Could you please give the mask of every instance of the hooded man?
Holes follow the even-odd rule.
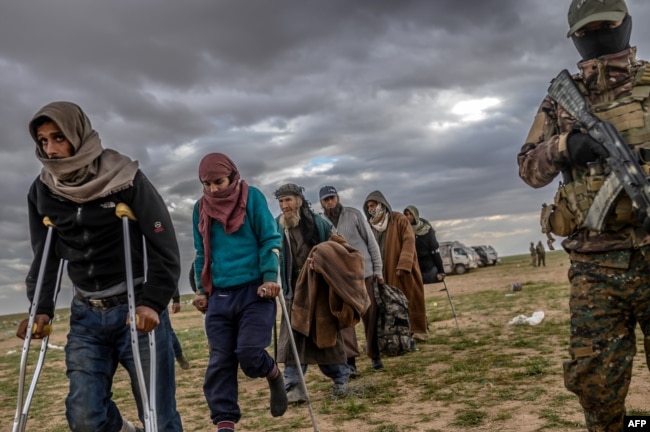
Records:
[[[607,150],[573,119],[558,102],[547,96],[542,102],[526,140],[517,157],[520,177],[532,187],[540,188],[550,184],[561,172],[563,179],[550,213],[543,213],[542,223],[544,230],[566,238],[561,245],[569,253],[571,264],[569,271],[570,291],[570,359],[564,363],[564,381],[567,388],[578,396],[589,431],[620,431],[624,430],[625,400],[629,388],[636,345],[635,329],[637,322],[647,336],[650,324],[650,235],[642,229],[642,222],[636,216],[629,197],[624,191],[617,196],[601,230],[597,231],[585,226],[585,218],[609,168]],[[643,155],[650,144],[650,121],[647,114],[650,107],[650,67],[647,62],[636,59],[636,48],[629,45],[632,21],[624,0],[572,0],[568,12],[569,35],[581,57],[574,80],[598,118],[613,124],[629,147]],[[648,157],[638,161],[648,173]]]
[[[396,286],[404,293],[408,300],[408,304],[411,330],[416,340],[427,340],[428,330],[423,283],[416,252],[414,232],[407,218],[402,213],[393,211],[383,194],[379,191],[373,191],[364,199],[363,209],[380,248],[383,266],[384,279],[388,285]]]
[[[439,244],[435,235],[435,231],[429,221],[419,216],[419,211],[415,206],[411,205],[404,210],[404,214],[409,221],[416,237],[416,249],[418,260],[424,283],[431,283],[443,281],[446,275],[445,275],[443,262],[439,252]]]
[[[284,378],[289,403],[300,403],[306,401],[306,396],[300,382],[300,376],[296,362],[292,355],[289,336],[286,331],[286,318],[291,322],[291,309],[296,292],[298,279],[308,262],[308,258],[312,248],[319,243],[327,241],[332,233],[332,224],[321,216],[313,212],[303,194],[304,188],[289,182],[279,187],[274,193],[278,201],[281,213],[276,219],[278,230],[282,235],[281,264],[282,283],[289,317],[282,316],[278,356],[278,362],[285,363]],[[321,372],[333,381],[333,395],[337,397],[346,395],[349,373],[343,339],[339,331],[333,347],[319,348],[311,338],[293,330],[293,334],[303,372],[306,373],[308,364],[318,364]]]
[[[113,150],[103,148],[99,136],[80,107],[70,102],[53,102],[40,109],[29,123],[29,131],[36,145],[36,156],[44,166],[40,175],[33,183],[28,194],[29,227],[34,259],[26,279],[28,299],[33,300],[46,236],[48,229],[42,222],[47,215],[54,226],[52,249],[48,252],[46,268],[36,313],[33,339],[44,338],[44,327],[54,314],[53,295],[59,259],[67,260],[68,275],[74,286],[75,296],[72,301],[69,332],[66,347],[66,373],[71,383],[66,401],[66,415],[71,431],[117,432],[142,430],[123,418],[112,398],[112,383],[117,366],[121,364],[129,372],[141,422],[143,409],[137,381],[129,327],[127,323],[128,305],[122,221],[115,214],[116,203],[126,203],[138,221],[128,223],[132,240],[131,249],[140,354],[145,378],[149,379],[149,342],[146,334],[155,329],[156,353],[156,406],[158,430],[173,432],[182,431],[181,419],[176,409],[174,363],[167,306],[176,289],[180,271],[179,251],[171,219],[163,200],[135,162]],[[19,325],[17,336],[25,339],[28,319]],[[142,235],[146,240],[146,252],[143,249]]]

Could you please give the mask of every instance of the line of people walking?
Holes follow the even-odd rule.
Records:
[[[262,192],[242,179],[236,164],[225,154],[211,152],[200,161],[197,174],[204,192],[193,208],[193,231],[196,254],[193,266],[194,306],[203,313],[210,354],[203,387],[212,422],[220,432],[233,431],[242,414],[238,402],[238,368],[251,378],[266,378],[270,393],[269,408],[272,416],[282,416],[290,403],[303,403],[307,396],[301,379],[311,363],[332,380],[332,396],[347,396],[349,379],[361,375],[355,364],[360,352],[354,326],[363,321],[366,342],[365,351],[376,371],[384,368],[377,341],[375,285],[396,285],[408,297],[411,329],[417,340],[426,340],[428,332],[421,270],[422,253],[436,255],[435,247],[419,248],[417,239],[425,233],[415,207],[408,207],[413,219],[393,210],[381,191],[371,192],[363,202],[363,211],[341,205],[336,187],[324,185],[319,194],[323,215],[315,213],[305,198],[303,187],[288,182],[273,192],[282,213],[274,219]],[[66,417],[72,431],[143,431],[123,416],[111,398],[112,383],[118,364],[128,369],[141,423],[145,424],[143,398],[136,382],[136,366],[127,319],[129,306],[124,260],[132,260],[136,326],[147,391],[151,391],[148,366],[150,353],[147,335],[155,329],[156,385],[152,397],[159,431],[183,431],[182,422],[176,407],[174,357],[183,369],[190,367],[169,321],[168,304],[173,297],[172,313],[180,311],[178,288],[180,257],[172,220],[162,198],[131,158],[105,148],[82,108],[70,102],[51,102],[36,113],[28,126],[43,168],[28,194],[30,235],[34,256],[26,281],[28,299],[34,300],[35,291],[42,288],[33,313],[34,328],[27,329],[29,318],[20,323],[16,336],[43,339],[54,312],[55,271],[59,260],[65,260],[74,289],[66,356],[66,370],[71,386],[66,401]],[[289,316],[283,315],[277,361],[266,351],[277,315],[276,297],[281,295],[287,303]],[[122,255],[122,222],[114,212],[123,203],[134,213],[126,228],[134,239],[129,256]],[[47,233],[53,232],[52,249],[44,250]],[[289,348],[291,338],[297,344],[297,360]],[[439,265],[437,281],[445,277]],[[44,217],[51,219],[51,227],[44,226]],[[291,321],[291,334],[287,331],[285,320]]]

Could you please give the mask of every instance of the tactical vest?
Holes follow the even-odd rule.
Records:
[[[650,154],[650,64],[642,65],[635,75],[633,89],[629,95],[615,100],[591,105],[592,112],[602,120],[613,124],[626,142],[632,148],[645,148]],[[569,236],[574,230],[582,227],[590,207],[606,176],[604,168],[597,164],[592,164],[588,169],[573,167],[571,171],[572,180],[560,185],[556,195],[553,208],[543,208],[541,218],[545,219],[544,211],[549,212],[550,222],[546,229],[560,236]],[[605,229],[615,231],[637,223],[631,200],[625,193],[621,193],[606,220]],[[640,152],[640,164],[646,174],[650,173],[650,160],[643,160],[644,152]],[[582,82],[578,81],[576,83],[584,95],[588,97],[587,90]]]

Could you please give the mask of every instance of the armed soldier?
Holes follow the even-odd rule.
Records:
[[[542,222],[543,230],[567,238],[561,243],[570,256],[569,280],[571,284],[570,303],[571,323],[570,358],[564,365],[565,386],[579,397],[589,431],[623,431],[625,403],[632,371],[632,358],[636,351],[635,328],[637,320],[645,333],[650,323],[648,312],[650,305],[650,239],[634,209],[648,211],[632,204],[637,199],[626,190],[605,187],[615,183],[609,173],[618,159],[601,144],[610,141],[593,139],[593,128],[580,128],[567,103],[562,106],[548,95],[541,104],[527,138],[518,156],[520,178],[535,189],[547,185],[561,173],[562,180],[553,205],[543,207]],[[624,0],[573,0],[568,11],[569,34],[582,59],[578,64],[579,73],[572,78],[594,114],[601,120],[611,123],[623,139],[617,144],[634,149],[633,155],[642,154],[650,143],[650,118],[647,114],[650,103],[650,65],[635,58],[636,48],[629,45],[632,23]],[[594,224],[590,213],[601,213],[600,223]],[[639,160],[642,171],[648,173],[648,165]],[[591,205],[598,204],[603,196],[607,205]]]

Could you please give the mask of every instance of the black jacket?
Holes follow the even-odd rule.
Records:
[[[438,250],[439,248],[439,244],[436,238],[434,230],[432,226],[427,233],[422,236],[416,235],[416,250],[419,264],[422,273],[427,273],[436,268],[439,273],[444,273],[443,263]],[[424,223],[430,225],[430,224],[427,220],[420,218]]]
[[[138,171],[135,177],[133,186],[105,197],[81,205],[53,194],[38,178],[33,182],[28,195],[29,222],[31,242],[34,258],[26,280],[28,299],[32,301],[48,229],[43,221],[47,215],[54,225],[49,256],[48,255],[37,313],[44,313],[52,316],[54,306],[52,300],[59,260],[68,260],[68,275],[73,284],[86,291],[98,292],[97,298],[102,298],[101,291],[126,280],[122,221],[115,214],[116,203],[126,203],[131,209],[138,221],[129,221],[132,265],[134,278],[144,277],[143,244],[143,234],[146,239],[148,269],[145,283],[136,288],[136,304],[150,307],[159,313],[166,308],[177,287],[180,270],[180,256],[172,222],[164,201],[142,172]]]

